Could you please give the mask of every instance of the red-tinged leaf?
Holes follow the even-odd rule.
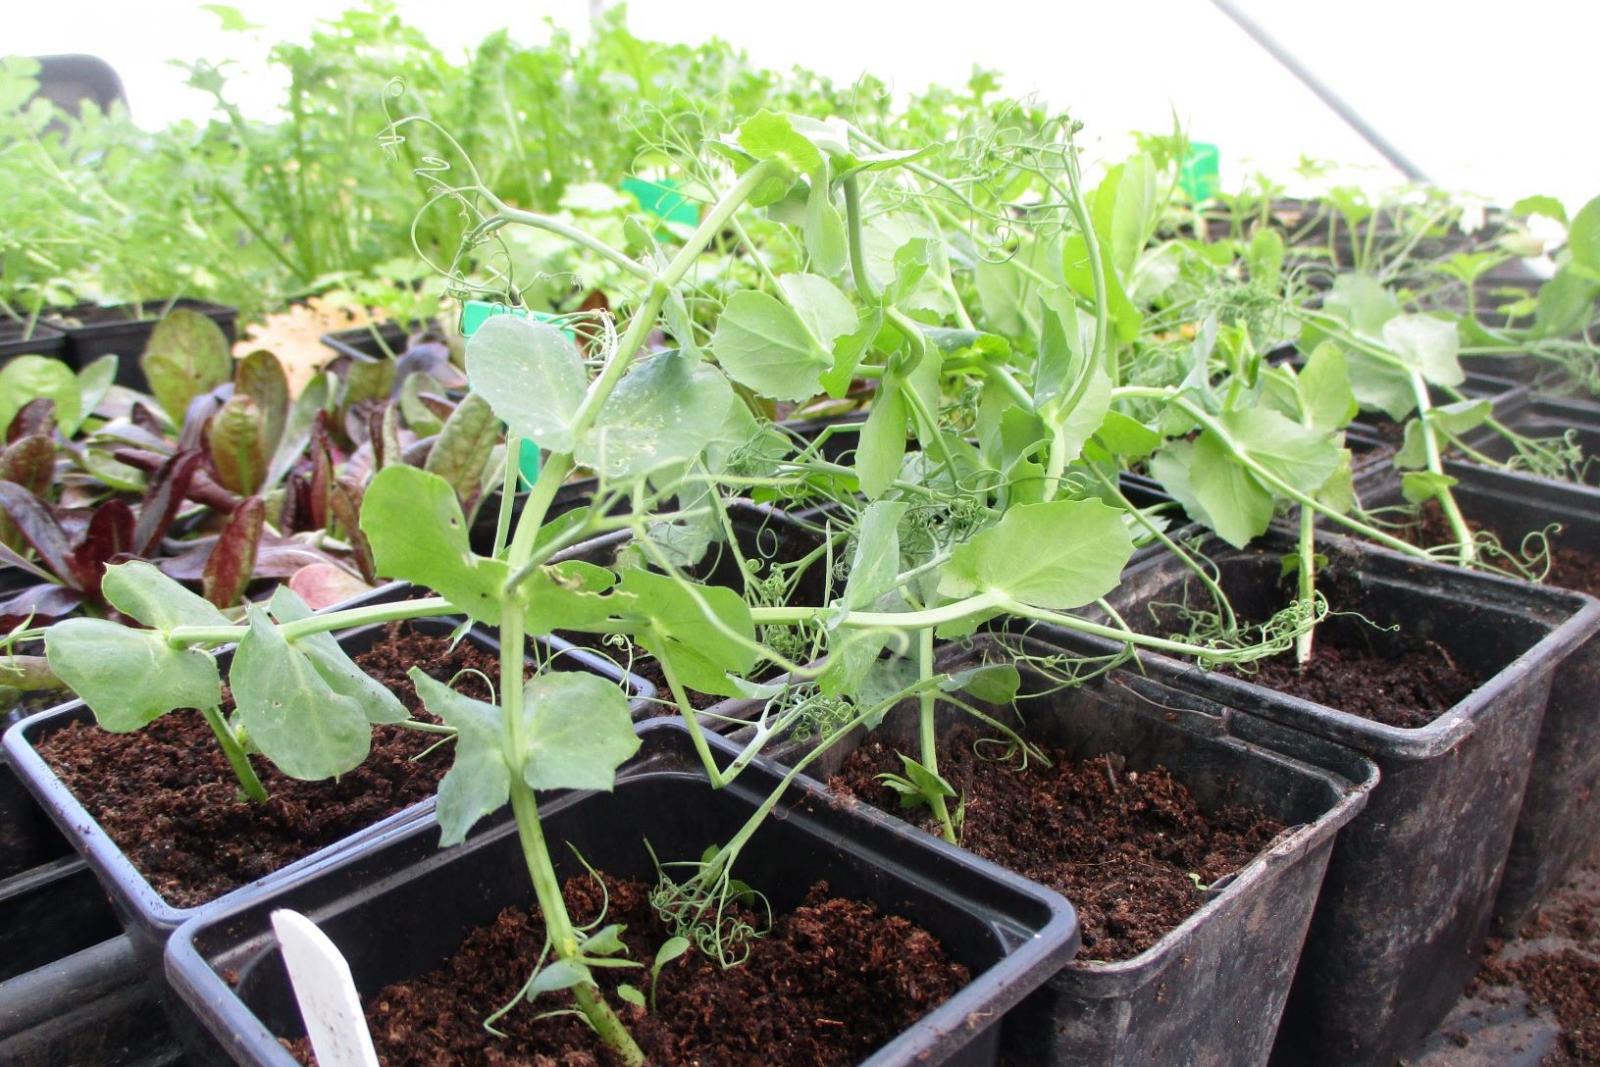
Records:
[[[391,401],[384,406],[381,433],[374,440],[381,443],[381,451],[377,452],[376,470],[401,462],[402,447],[400,432],[401,421],[399,406]]]
[[[55,444],[49,436],[31,435],[14,440],[0,455],[0,479],[17,484],[34,496],[42,499],[49,490],[54,480],[55,462]],[[25,543],[19,529],[6,514],[0,511],[0,543],[19,552]]]
[[[143,500],[133,540],[132,552],[141,557],[153,554],[189,492],[196,472],[203,458],[199,451],[181,452],[157,469]]]
[[[83,595],[77,591],[56,583],[42,583],[21,590],[0,600],[0,629],[9,630],[23,624],[43,624],[70,613],[82,603]]]
[[[275,354],[266,350],[256,350],[240,360],[235,367],[234,386],[234,397],[247,396],[255,402],[261,415],[264,452],[269,456],[274,453],[282,437],[290,405],[290,389],[283,365]]]
[[[166,428],[161,419],[146,403],[135,402],[130,413],[130,421],[136,426],[155,436],[160,437],[165,436]]]
[[[455,410],[455,405],[446,398],[429,393],[419,393],[418,398],[423,405],[438,418],[442,420],[448,420]]]
[[[332,449],[327,432],[325,416],[319,412],[311,443],[312,469],[310,484],[311,522],[313,529],[324,529],[329,521],[328,501],[330,489],[334,479]]]
[[[261,497],[252,496],[243,501],[230,517],[218,536],[202,572],[202,592],[206,599],[221,609],[239,602],[255,570],[258,550],[265,527],[265,504]]]
[[[423,468],[445,479],[453,487],[465,513],[470,515],[482,490],[484,471],[502,434],[501,424],[487,401],[477,394],[468,394],[455,409],[438,435]]]
[[[376,584],[377,580],[371,547],[359,524],[363,492],[360,486],[347,479],[339,479],[332,487],[330,498],[330,507],[339,524],[341,534],[351,545],[355,561],[364,579],[369,583]]]
[[[285,534],[292,534],[305,528],[304,523],[309,516],[309,486],[305,479],[298,474],[291,473],[285,482],[283,499],[276,527]]]
[[[9,481],[0,481],[0,507],[19,531],[23,539],[33,550],[43,565],[57,578],[73,587],[78,588],[72,564],[72,552],[69,537],[48,506],[21,486]]]
[[[41,498],[48,492],[55,479],[55,442],[47,435],[29,435],[14,440],[0,454],[0,479],[15,482]]]
[[[288,586],[313,610],[320,610],[371,590],[373,587],[336,564],[324,562],[304,566],[289,577]]]
[[[131,550],[134,541],[136,521],[132,510],[123,500],[113,499],[102,504],[93,514],[84,537],[73,550],[73,561],[78,586],[86,596],[96,601],[100,600],[100,588],[106,564]]]
[[[38,579],[43,582],[50,582],[52,578],[51,574],[33,561],[7,546],[0,544],[0,565],[15,568]]]
[[[55,408],[55,401],[48,397],[37,397],[19,408],[6,430],[8,444],[14,443],[27,436],[37,435],[52,439],[56,427]]]
[[[211,419],[208,429],[208,443],[212,469],[218,482],[232,491],[247,495],[257,491],[265,474],[268,455],[264,439],[265,429],[262,414],[255,400],[244,394],[229,399]]]

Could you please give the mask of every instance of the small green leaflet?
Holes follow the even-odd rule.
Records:
[[[682,685],[706,693],[729,696],[741,695],[726,674],[746,675],[754,666],[757,656],[751,647],[756,636],[748,605],[734,590],[724,587],[694,585],[689,587],[670,577],[632,568],[624,573],[620,591],[638,598],[630,614],[645,624],[636,637],[639,643],[655,656],[669,662]],[[695,599],[698,595],[715,618],[742,640],[736,640],[712,623]]]
[[[437,814],[441,830],[441,848],[460,843],[478,820],[502,808],[509,800],[510,773],[503,755],[503,713],[499,707],[459,693],[425,673],[420,667],[412,666],[408,672],[426,708],[447,725],[457,730],[454,763],[439,784]]]
[[[379,574],[414,582],[433,589],[476,620],[497,626],[502,610],[501,591],[508,574],[506,562],[472,554],[466,521],[453,487],[441,477],[405,464],[383,468],[368,485],[362,503],[361,527],[370,544]],[[495,318],[489,323],[521,321],[509,318]]]
[[[906,432],[908,407],[897,384],[885,378],[861,431],[855,459],[855,466],[861,490],[869,499],[877,499],[890,487],[898,476],[906,453]]]
[[[565,671],[544,671],[526,682],[523,698],[525,751],[521,755],[521,777],[534,789],[584,789],[610,791],[614,786],[616,770],[641,747],[635,732],[626,700],[616,683],[591,674]]]
[[[499,315],[489,318],[467,342],[466,365],[472,391],[487,400],[494,413],[520,436],[533,439],[554,452],[571,452],[574,442],[570,426],[588,388],[587,374],[574,342],[555,326],[514,315]]]
[[[318,780],[338,776],[363,763],[370,749],[371,727],[360,703],[334,691],[305,654],[289,644],[260,607],[247,608],[248,632],[236,648],[228,679],[236,708],[235,716],[256,746],[284,775],[303,780]]]
[[[154,629],[168,631],[177,626],[231,626],[231,621],[209,602],[161,572],[156,566],[141,560],[107,566],[102,581],[102,592],[106,600],[119,611]]]
[[[160,631],[136,630],[107,620],[72,617],[52,625],[45,633],[46,656],[51,670],[89,705],[101,727],[112,732],[134,731],[175,709],[217,707],[221,698],[221,682],[217,666],[211,655],[198,650],[173,648]]]
[[[632,367],[607,399],[593,427],[573,450],[574,459],[608,478],[635,478],[696,457],[725,434],[731,410],[739,402],[724,373],[679,351],[660,352]]]
[[[753,290],[740,290],[729,301],[711,339],[711,349],[719,363],[733,380],[767,398],[800,402],[819,392],[821,373],[832,366],[831,355],[819,349],[799,315],[770,295]],[[832,325],[837,308],[830,307],[824,311]]]

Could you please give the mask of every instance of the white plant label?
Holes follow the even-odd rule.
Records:
[[[304,1020],[310,1042],[321,1067],[380,1067],[349,965],[333,942],[310,920],[296,912],[282,908],[273,912],[270,919],[280,943],[294,992]]]

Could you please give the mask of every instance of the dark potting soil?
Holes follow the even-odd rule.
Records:
[[[1547,584],[1592,595],[1600,595],[1600,557],[1563,543],[1562,530],[1545,534],[1548,547],[1549,569],[1542,580]],[[1454,543],[1456,538],[1441,507],[1431,500],[1418,509],[1413,518],[1394,528],[1395,534],[1413,544],[1428,547]],[[1505,553],[1517,561],[1521,561],[1524,539],[1527,535],[1538,531],[1519,531],[1501,528],[1494,530]],[[1486,528],[1467,513],[1467,524],[1475,534]],[[1509,565],[1501,569],[1514,570]]]
[[[437,735],[391,726],[374,726],[370,755],[359,767],[335,780],[308,782],[285,777],[262,757],[251,760],[270,798],[263,806],[243,800],[214,735],[198,711],[181,710],[169,714],[136,733],[107,733],[91,722],[74,723],[41,739],[40,754],[152,886],[173,906],[192,907],[262,877],[432,795],[452,760],[448,745],[419,760],[415,758],[440,741]],[[402,622],[390,624],[384,638],[353,658],[370,675],[390,688],[418,720],[437,722],[421,705],[406,671],[415,664],[443,682],[470,668],[498,678],[498,658],[463,640],[452,648],[448,637],[427,635]],[[468,673],[456,681],[457,690],[482,700],[491,696],[483,681]]]
[[[826,883],[818,883],[797,909],[776,919],[769,935],[750,941],[748,959],[730,969],[693,950],[662,968],[653,1012],[624,1003],[613,991],[624,980],[649,993],[649,969],[595,969],[608,998],[654,1067],[841,1067],[858,1062],[963,987],[970,978],[964,967],[947,959],[938,940],[906,919],[879,913],[872,905],[831,897]],[[365,1011],[383,1067],[450,1067],[485,1064],[539,1067],[614,1067],[619,1062],[578,1017],[544,1014],[573,1006],[569,994],[550,994],[520,1005],[495,1022],[505,1039],[486,1032],[482,1021],[521,989],[546,939],[536,910],[505,909],[492,925],[475,930],[439,968],[418,978],[386,987],[368,1001]],[[563,891],[575,923],[622,922],[629,958],[649,963],[669,936],[649,904],[646,885],[606,879],[606,894],[587,876],[568,880]],[[304,1039],[288,1045],[303,1064],[315,1062]]]
[[[1382,724],[1407,729],[1423,728],[1468,695],[1481,681],[1473,670],[1453,659],[1445,648],[1435,642],[1415,642],[1396,650],[1359,646],[1330,633],[1325,625],[1318,630],[1311,662],[1302,668],[1292,651],[1242,666],[1219,666],[1218,671],[1297,697],[1332,707]],[[1401,635],[1384,635],[1385,639],[1403,639]]]
[[[1187,789],[1164,767],[1127,772],[1116,755],[1076,761],[1059,750],[1045,749],[1051,765],[1030,760],[1025,768],[994,758],[996,746],[976,744],[984,735],[965,725],[947,732],[938,744],[940,774],[954,787],[965,806],[960,845],[974,853],[1063,893],[1078,910],[1082,939],[1079,960],[1119,961],[1147,950],[1205,903],[1204,887],[1242,868],[1285,828],[1255,808],[1236,804],[1203,813]],[[940,832],[927,808],[899,809],[899,795],[874,777],[885,772],[904,774],[898,751],[892,743],[869,736],[828,783],[836,795],[853,797],[908,820],[931,833]]]

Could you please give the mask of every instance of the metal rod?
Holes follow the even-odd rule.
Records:
[[[1394,167],[1413,182],[1426,183],[1430,181],[1424,172],[1385,138],[1336,93],[1319,79],[1280,43],[1230,0],[1212,0],[1213,4],[1231,19],[1251,38],[1309,89]]]

